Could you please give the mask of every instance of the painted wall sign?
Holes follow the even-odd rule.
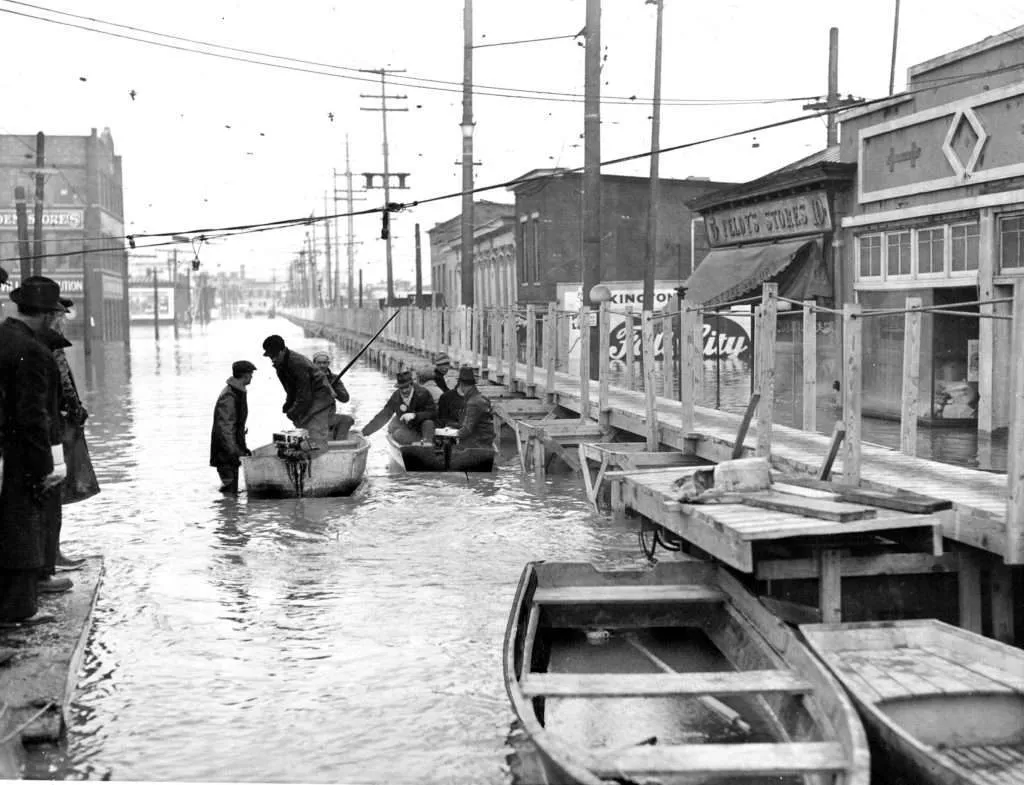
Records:
[[[1024,173],[1020,152],[1020,115],[1024,105],[1024,85],[1017,83],[861,129],[858,136],[858,200],[865,203],[1019,176]]]
[[[797,235],[826,232],[832,229],[831,216],[825,191],[818,191],[743,207],[721,209],[703,213],[709,245],[716,247],[746,242],[764,241]]]
[[[44,228],[63,230],[79,230],[83,228],[84,222],[84,212],[80,210],[44,210],[42,217]],[[17,228],[17,218],[15,209],[0,209],[0,228]],[[27,225],[32,228],[35,224],[33,211],[30,205],[27,211]]]
[[[44,269],[44,275],[55,281],[59,286],[62,294],[81,294],[83,290],[82,278],[80,272],[75,276],[48,273]],[[7,268],[10,275],[8,282],[5,286],[8,291],[16,287],[20,286],[20,273],[16,267],[13,271]]]

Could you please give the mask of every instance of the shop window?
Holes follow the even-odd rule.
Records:
[[[918,262],[918,275],[941,275],[945,272],[944,253],[944,227],[936,227],[917,231]]]
[[[1000,222],[1000,249],[1001,269],[1017,271],[1024,268],[1024,214],[1002,218]]]
[[[860,279],[871,278],[880,278],[882,274],[882,248],[880,235],[872,235],[859,237],[859,275]]]
[[[951,269],[953,273],[978,270],[980,226],[976,223],[955,225],[951,227]]]
[[[909,231],[890,233],[886,235],[886,269],[887,277],[892,278],[901,276],[906,277],[910,276],[912,271],[911,262],[911,240]]]

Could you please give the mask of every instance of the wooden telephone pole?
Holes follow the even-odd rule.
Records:
[[[836,115],[839,109],[863,102],[863,100],[849,95],[845,98],[840,98],[838,90],[838,28],[832,27],[830,32],[828,76],[828,92],[825,102],[816,102],[803,105],[803,109],[814,111],[827,110],[827,145],[831,147],[838,143]]]
[[[474,276],[473,241],[474,218],[473,187],[474,183],[473,170],[473,135],[474,129],[472,99],[472,71],[473,65],[472,48],[472,0],[464,0],[464,68],[463,91],[463,112],[460,126],[462,134],[462,167],[461,254],[461,305],[469,307],[474,306]]]
[[[43,170],[45,159],[45,137],[41,131],[36,134],[36,168],[34,172],[35,188],[33,241],[33,256],[32,269],[33,275],[42,276],[42,264],[44,253],[44,249],[42,236],[43,232],[43,213],[45,186],[45,174]]]
[[[591,299],[591,289],[601,282],[602,270],[601,250],[600,93],[601,65],[600,30],[601,0],[586,0],[585,48],[584,131],[584,160],[582,206],[583,251],[582,256],[582,298],[587,307],[588,322],[595,306],[600,305]],[[600,341],[596,339],[596,330],[587,324],[580,324],[580,331],[590,330],[590,366],[591,378],[595,378],[600,366],[598,360]]]
[[[663,0],[646,0],[656,5],[655,65],[651,133],[650,184],[647,248],[647,257],[643,279],[643,310],[653,310],[654,298],[654,285],[656,273],[658,240],[658,226],[657,215],[660,203],[659,149],[660,145],[660,109],[663,14]]]

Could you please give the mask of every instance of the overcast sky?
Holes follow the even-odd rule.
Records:
[[[405,68],[390,91],[409,112],[389,113],[390,167],[409,174],[410,190],[391,194],[399,202],[459,191],[463,0],[292,0],[182,0],[170,4],[129,0],[42,0],[37,4],[0,0],[2,133],[88,134],[90,128],[109,127],[123,161],[126,221],[130,232],[164,232],[276,220],[323,212],[334,168],[343,173],[345,134],[350,135],[353,172],[382,171],[380,114],[359,109],[380,104],[359,94],[380,92],[376,77],[343,68]],[[829,27],[839,27],[839,91],[871,99],[887,94],[894,0],[831,2],[824,0],[721,0],[705,3],[665,0],[662,145],[669,146],[803,114],[801,104],[826,92]],[[477,49],[474,55],[477,185],[497,183],[540,167],[582,165],[583,105],[584,51],[577,41],[561,40]],[[909,66],[1024,23],[1024,5],[1017,0],[902,0],[896,88],[902,89]],[[661,176],[745,181],[824,146],[824,121],[813,119],[772,131],[749,135],[662,156]],[[603,96],[650,98],[653,72],[654,6],[639,0],[603,0]],[[475,0],[474,39],[479,44],[576,34],[585,22],[585,0]],[[283,275],[306,230],[289,229],[233,239],[202,250],[206,268]],[[650,146],[650,104],[627,101],[602,107],[602,159],[643,152]],[[426,267],[427,228],[460,212],[457,197],[400,214],[393,227],[396,278],[413,276],[413,223],[421,223]],[[357,261],[367,282],[384,279],[380,216],[356,219]],[[263,54],[220,53],[265,62],[272,53],[283,68],[241,62],[99,34],[72,24],[186,48],[213,51],[189,39]],[[538,91],[514,98],[485,95],[488,86]],[[605,169],[613,173],[647,175],[644,160]],[[513,195],[502,188],[483,197],[511,203]],[[162,39],[104,22],[180,37]],[[383,200],[378,189],[356,208]],[[62,16],[54,11],[89,16],[92,20]]]

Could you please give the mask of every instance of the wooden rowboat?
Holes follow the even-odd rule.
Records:
[[[868,783],[870,760],[864,730],[840,685],[787,628],[754,599],[727,571],[711,562],[662,562],[651,570],[603,572],[586,563],[529,563],[523,571],[506,631],[504,657],[506,690],[518,719],[541,756],[547,781],[592,784],[653,781],[658,783],[791,782],[864,785]]]
[[[242,457],[241,462],[247,492],[250,496],[269,497],[321,497],[350,495],[360,484],[364,475],[369,444],[365,437],[352,433],[346,441],[329,441],[327,450],[314,451],[307,462],[290,461],[279,457],[277,445],[271,444],[258,447],[250,457]]]
[[[872,746],[876,771],[901,775],[913,783],[992,785],[1024,782],[1024,651],[932,619],[904,621],[801,625],[800,629],[810,645],[846,687],[861,714]]]
[[[429,472],[492,472],[496,452],[491,447],[474,447],[462,448],[454,444],[451,439],[439,438],[431,445],[416,444],[408,445],[398,444],[389,432],[386,437],[389,454],[393,462],[410,472],[424,471]]]

